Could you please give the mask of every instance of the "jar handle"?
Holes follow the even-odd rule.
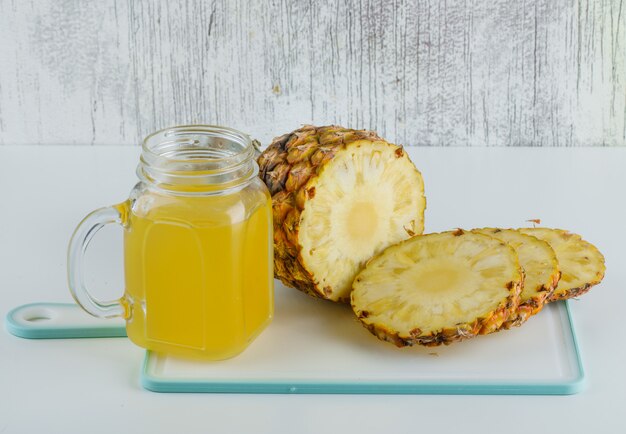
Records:
[[[86,288],[84,276],[84,255],[89,244],[94,235],[105,225],[115,223],[124,225],[128,211],[128,201],[120,204],[95,210],[84,218],[76,228],[69,243],[68,254],[68,281],[70,292],[77,303],[87,312],[95,317],[106,318],[122,317],[127,318],[130,310],[125,296],[113,301],[100,301],[94,298]]]

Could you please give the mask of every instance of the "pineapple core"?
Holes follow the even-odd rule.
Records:
[[[378,225],[378,217],[375,206],[371,203],[367,202],[358,202],[352,206],[344,223],[346,232],[352,239],[356,241],[364,239],[369,239],[372,233]]]
[[[433,266],[425,270],[418,270],[408,283],[411,287],[413,282],[418,282],[421,291],[443,295],[442,292],[458,292],[459,288],[463,289],[463,283],[472,278],[470,270],[455,268],[453,269],[449,267],[438,265],[440,266]],[[409,291],[413,288],[407,288]]]

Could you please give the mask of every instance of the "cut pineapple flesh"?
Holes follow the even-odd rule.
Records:
[[[423,178],[401,147],[384,141],[373,132],[347,129],[335,126],[323,127],[306,126],[289,134],[277,138],[259,158],[260,177],[268,186],[272,195],[274,224],[275,276],[285,284],[315,296],[335,301],[348,301],[354,277],[371,257],[390,245],[423,232],[425,202]]]
[[[351,295],[352,308],[363,325],[380,339],[391,342],[400,347],[415,344],[430,346],[450,343],[497,330],[517,307],[523,281],[523,275],[515,250],[507,244],[486,235],[459,230],[414,237],[386,249],[383,253],[369,261],[364,269],[356,277]]]
[[[331,289],[329,299],[347,298],[355,275],[371,257],[391,244],[423,231],[423,221],[421,214],[424,199],[422,195],[414,193],[415,188],[419,188],[421,180],[409,159],[397,158],[394,148],[383,142],[366,143],[355,142],[336,155],[332,164],[325,168],[306,188],[315,188],[315,196],[309,200],[301,215],[299,240],[302,247],[301,256],[306,268],[316,279],[317,287]]]
[[[605,264],[604,257],[595,246],[582,239],[579,235],[564,230],[547,228],[522,228],[520,232],[531,235],[547,242],[554,249],[561,273],[561,277],[556,288],[550,296],[548,301],[553,301],[572,298],[583,294],[589,291],[591,287],[599,283],[603,279],[605,271]]]
[[[556,254],[549,244],[531,235],[524,234],[514,229],[484,228],[472,230],[473,232],[491,236],[512,246],[517,252],[520,264],[525,274],[524,284],[520,297],[520,302],[516,311],[504,322],[503,327],[507,329],[513,326],[518,326],[525,322],[528,318],[541,310],[556,287],[560,276]]]

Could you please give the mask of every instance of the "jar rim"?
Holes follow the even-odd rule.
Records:
[[[183,137],[191,135],[204,135],[222,138],[241,145],[241,152],[228,155],[206,157],[209,161],[226,161],[239,154],[245,153],[248,151],[254,151],[253,142],[249,135],[235,129],[218,125],[200,124],[189,124],[165,128],[152,133],[145,137],[142,143],[142,152],[155,158],[166,158],[171,161],[173,158],[165,157],[160,153],[156,151],[154,147],[161,146],[169,142],[165,141],[177,137]]]
[[[180,190],[180,186],[202,186],[214,191],[220,191],[248,183],[258,172],[258,166],[254,160],[255,152],[253,141],[247,134],[228,127],[197,124],[199,125],[180,125],[159,130],[147,136],[143,141],[139,166],[137,171],[140,179],[159,186],[167,190]]]

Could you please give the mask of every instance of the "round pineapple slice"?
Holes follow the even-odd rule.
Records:
[[[556,288],[547,301],[554,301],[576,297],[588,292],[591,287],[601,282],[605,272],[605,264],[604,257],[597,248],[577,235],[564,230],[545,228],[521,228],[520,232],[534,236],[547,242],[555,251],[561,273],[561,277]]]
[[[383,253],[369,261],[367,265],[356,277],[351,295],[352,308],[363,325],[380,339],[394,343],[398,347],[417,344],[428,346],[447,344],[498,330],[517,306],[523,282],[523,276],[515,250],[507,244],[486,235],[457,230],[414,237],[386,249]]]
[[[401,147],[384,141],[373,132],[352,130],[336,126],[318,127],[307,126],[278,138],[259,157],[260,177],[268,186],[273,199],[275,275],[285,284],[315,296],[336,301],[348,302],[352,281],[367,260],[390,245],[423,232],[425,203],[423,178]]]
[[[556,254],[549,244],[531,235],[524,234],[514,229],[482,228],[471,231],[491,236],[512,246],[517,252],[520,264],[525,274],[524,284],[520,297],[520,303],[515,312],[504,322],[502,327],[506,329],[523,324],[528,318],[541,310],[556,287],[560,276]]]

